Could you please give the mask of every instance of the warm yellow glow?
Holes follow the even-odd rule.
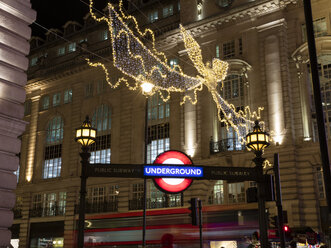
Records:
[[[87,116],[81,127],[76,129],[76,135],[75,140],[83,146],[88,146],[94,143],[96,138],[96,129],[92,128],[88,116]]]
[[[276,135],[278,136],[273,136],[273,139],[274,143],[279,145],[282,144],[283,140],[283,135]]]
[[[88,129],[82,129],[82,136],[83,136],[85,137],[90,136],[90,130]]]
[[[27,175],[26,178],[27,182],[30,182],[32,178],[31,179],[31,175]]]
[[[246,146],[250,149],[254,150],[255,152],[259,152],[264,150],[266,147],[270,145],[268,141],[269,141],[269,134],[266,134],[268,133],[262,131],[259,125],[259,123],[260,122],[256,121],[252,132],[248,133],[246,137]]]
[[[141,85],[141,86],[143,93],[148,95],[152,93],[154,86],[152,83],[147,82],[143,82]]]
[[[25,175],[26,180],[29,182],[32,180],[34,163],[35,155],[36,143],[37,133],[38,111],[39,113],[39,102],[40,96],[36,96],[38,97],[34,97],[30,100],[32,100],[31,111],[29,137],[28,144],[27,161],[27,165]]]
[[[130,84],[127,78],[121,76],[114,85],[110,79],[108,70],[104,64],[99,62],[93,63],[87,59],[89,65],[95,67],[100,67],[104,71],[108,84],[113,88],[119,87],[120,83],[125,83],[130,90],[137,90],[142,82],[154,84],[150,94],[159,93],[163,101],[169,101],[171,92],[178,92],[185,93],[180,104],[182,105],[188,100],[193,104],[197,104],[197,93],[202,90],[204,84],[208,89],[217,107],[219,121],[225,124],[227,128],[232,127],[237,132],[239,140],[245,142],[243,136],[250,127],[253,122],[251,119],[260,119],[260,111],[264,108],[258,108],[257,112],[251,112],[249,107],[247,106],[242,110],[237,111],[235,106],[225,101],[218,92],[217,86],[220,84],[222,89],[222,83],[227,75],[228,63],[219,59],[214,58],[211,63],[204,63],[200,46],[189,32],[180,24],[180,30],[186,50],[190,59],[200,75],[194,77],[184,74],[179,64],[173,68],[168,65],[165,54],[156,50],[155,39],[154,32],[150,29],[146,29],[142,33],[135,17],[125,14],[122,9],[123,5],[122,1],[119,2],[119,15],[112,4],[108,3],[109,12],[112,14],[108,17],[97,18],[93,11],[93,0],[90,0],[90,14],[95,20],[99,22],[103,21],[107,23],[110,34],[110,40],[113,46],[120,40],[124,39],[126,45],[125,49],[125,57],[127,61],[121,61],[122,55],[118,49],[112,49],[113,61],[113,65],[122,72],[124,76],[129,77],[136,83]],[[145,38],[147,34],[151,40],[151,49],[148,49],[140,39],[140,37]],[[133,25],[132,30],[125,24],[130,21]],[[132,49],[135,45],[139,46],[139,53]],[[156,73],[158,76],[158,80],[150,81]],[[129,62],[138,67],[128,67]],[[173,75],[180,79],[171,81]],[[149,59],[158,64],[150,64]],[[203,5],[199,5],[200,11]],[[113,29],[116,25],[116,30]]]

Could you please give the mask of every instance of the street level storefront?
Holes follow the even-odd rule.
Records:
[[[230,207],[218,206],[208,206],[203,208],[203,239],[204,247],[209,247],[213,246],[220,241],[229,241],[237,247],[241,247],[245,248],[249,245],[248,241],[254,232],[258,231],[258,213],[257,208],[247,208],[247,205],[236,204]],[[84,242],[85,246],[98,247],[118,246],[123,247],[129,246],[137,247],[141,244],[142,222],[142,211],[137,211],[121,214],[99,215],[86,217],[85,226]],[[192,226],[190,218],[188,214],[189,210],[186,208],[175,208],[173,209],[164,209],[147,211],[147,223],[146,242],[148,246],[155,246],[159,247],[169,242],[178,247],[191,247],[195,245],[199,246],[199,228]]]
[[[64,235],[64,222],[62,221],[57,221],[55,222],[31,223],[30,230],[30,248],[43,248],[45,247],[50,248],[48,247],[57,248],[62,248],[64,239],[63,237]]]

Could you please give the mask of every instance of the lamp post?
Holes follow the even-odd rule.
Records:
[[[145,110],[145,131],[144,136],[145,134],[144,155],[144,163],[147,164],[147,154],[148,134],[148,96],[152,95],[154,87],[153,83],[148,82],[144,82],[141,84],[142,92],[146,97]],[[146,202],[147,180],[148,179],[144,178],[144,185],[143,204],[143,223],[142,242],[142,247],[145,248],[146,246]]]
[[[246,146],[255,153],[256,157],[253,160],[257,172],[258,194],[259,221],[260,237],[261,248],[267,248],[268,246],[267,222],[265,204],[265,180],[263,174],[263,163],[265,159],[262,157],[264,149],[270,145],[269,140],[269,134],[262,131],[259,125],[259,121],[255,121],[255,125],[252,132],[248,133],[246,137]]]
[[[87,173],[86,173],[89,162],[90,153],[89,152],[89,146],[95,142],[96,138],[96,129],[92,128],[88,116],[87,116],[81,127],[77,128],[75,134],[75,141],[81,144],[82,150],[80,154],[82,167],[81,174],[80,200],[79,210],[78,233],[78,238],[77,240],[78,248],[84,248],[84,237],[85,207],[86,187]]]

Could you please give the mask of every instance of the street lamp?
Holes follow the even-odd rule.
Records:
[[[145,81],[141,84],[142,94],[146,96],[145,109],[145,131],[144,136],[145,134],[144,155],[144,164],[147,164],[147,154],[148,134],[148,96],[152,95],[154,87],[154,84],[153,84],[149,82]],[[147,181],[145,177],[144,180],[144,185],[143,204],[143,223],[142,242],[142,247],[145,248],[146,246],[146,208],[147,206],[146,201]]]
[[[75,134],[75,141],[81,144],[82,150],[80,154],[82,160],[81,161],[82,166],[81,175],[80,199],[79,211],[78,232],[78,241],[77,239],[78,248],[84,248],[84,233],[85,211],[85,204],[86,190],[87,168],[89,164],[89,159],[90,155],[89,150],[89,146],[95,142],[96,138],[96,129],[92,128],[88,115],[86,118],[81,127],[77,128]]]
[[[262,158],[263,150],[270,145],[269,140],[269,134],[261,130],[261,128],[259,125],[259,121],[255,120],[255,125],[252,132],[248,133],[246,137],[246,144],[247,148],[253,151],[256,156],[253,160],[257,173],[258,181],[257,179],[258,187],[258,197],[259,219],[260,236],[261,248],[268,248],[268,239],[267,228],[268,228],[266,215],[265,208],[265,189],[266,185],[265,180],[263,174],[263,163],[266,158]]]

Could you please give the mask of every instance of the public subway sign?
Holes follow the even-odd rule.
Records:
[[[177,166],[179,165],[173,166],[167,166],[169,165],[164,166],[160,165],[162,166],[144,166],[144,176],[161,177],[176,177],[195,178],[199,178],[203,177],[203,168],[201,167]]]
[[[170,150],[162,153],[158,155],[154,162],[154,166],[144,166],[144,176],[154,176],[153,180],[157,188],[166,193],[179,193],[187,189],[193,182],[192,177],[203,177],[203,171],[202,167],[192,167],[193,163],[191,159],[187,155],[182,152],[174,150]],[[178,166],[170,166],[175,164]]]

